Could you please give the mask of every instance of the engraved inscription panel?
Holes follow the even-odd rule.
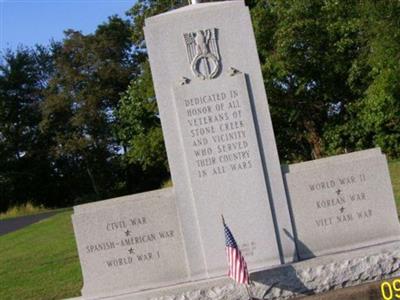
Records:
[[[159,199],[155,198],[129,202],[122,205],[115,204],[111,207],[97,209],[92,213],[73,214],[73,221],[84,278],[83,294],[99,294],[127,290],[140,290],[174,283],[186,280],[186,268],[181,235],[174,204],[170,199]]]
[[[236,88],[227,90],[221,89],[221,91],[214,94],[204,95],[183,100],[186,111],[186,117],[187,127],[190,137],[190,150],[194,159],[194,169],[197,173],[197,178],[202,178],[242,171],[253,167],[253,163],[247,138],[250,128],[245,123],[241,97],[239,90]]]
[[[235,76],[216,79],[212,81],[195,82],[174,88],[174,103],[185,156],[181,158],[185,161],[190,182],[203,244],[202,246],[209,275],[224,275],[227,268],[224,247],[224,237],[220,214],[224,215],[238,243],[242,248],[251,270],[277,264],[279,257],[269,203],[268,195],[250,101],[245,78],[242,73]]]
[[[293,210],[293,216],[297,234],[299,251],[302,258],[306,258],[339,251],[357,248],[399,239],[399,226],[385,157],[381,155],[366,159],[343,161],[339,156],[337,164],[333,159],[330,163],[322,164],[318,167],[285,174],[291,203]]]

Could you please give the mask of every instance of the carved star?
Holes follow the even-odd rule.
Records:
[[[132,233],[130,232],[132,231],[128,230],[126,231],[125,232],[126,236],[128,236]]]
[[[179,85],[185,85],[190,83],[190,79],[186,78],[187,77],[182,77],[179,81]]]
[[[128,250],[130,254],[134,254],[134,250],[135,249],[131,248]]]
[[[344,207],[341,207],[340,210],[341,213],[343,213],[345,209]]]
[[[339,188],[336,192],[337,195],[340,195],[341,194],[341,190]]]
[[[228,70],[228,74],[231,76],[235,76],[236,74],[241,73],[240,71],[232,67],[231,66]]]

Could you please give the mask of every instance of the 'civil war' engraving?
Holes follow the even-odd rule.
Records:
[[[77,206],[74,209],[73,222],[83,274],[85,279],[83,293],[94,294],[100,286],[102,293],[129,288],[133,290],[168,284],[173,284],[186,278],[187,274],[184,258],[184,252],[172,189],[160,191],[147,192],[145,197],[141,194],[123,197],[109,201],[104,201]]]
[[[104,263],[107,267],[119,267],[124,265],[128,265],[136,263],[144,263],[162,259],[162,242],[176,238],[176,233],[174,229],[168,228],[160,228],[156,231],[145,228],[152,223],[147,216],[140,216],[138,217],[133,217],[120,220],[115,220],[111,222],[104,223],[103,230],[107,239],[93,243],[89,243],[85,246],[86,254],[96,255],[97,253],[104,252],[110,253],[104,261]]]

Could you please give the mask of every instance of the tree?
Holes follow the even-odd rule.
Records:
[[[56,169],[72,189],[70,197],[74,198],[87,194],[91,194],[97,199],[115,195],[122,184],[118,153],[120,149],[113,131],[115,120],[115,112],[122,92],[125,91],[136,70],[132,54],[132,43],[130,39],[130,23],[117,17],[110,17],[108,22],[99,26],[94,34],[84,35],[80,32],[71,30],[66,31],[66,36],[60,48],[55,54],[55,60],[56,72],[50,81],[45,101],[42,106],[43,118],[41,125],[42,130],[51,137],[51,153]]]
[[[356,59],[350,75],[352,88],[360,97],[346,108],[348,113],[343,123],[326,130],[327,150],[333,153],[363,149],[371,147],[380,146],[386,154],[394,158],[400,156],[400,47],[400,3],[396,1],[384,1],[378,2],[370,0],[361,2],[358,7],[362,22],[364,45]]]
[[[166,12],[170,10],[179,8],[187,5],[189,1],[185,0],[138,0],[134,6],[129,10],[127,14],[132,18],[132,39],[135,44],[136,45],[145,52],[146,48],[144,39],[144,35],[143,28],[145,24],[145,19],[152,16]]]
[[[123,146],[124,152],[124,161],[131,173],[128,173],[132,179],[140,168],[144,173],[144,181],[136,185],[142,188],[158,187],[168,174],[168,166],[162,131],[158,114],[158,110],[154,92],[149,64],[145,61],[141,66],[143,71],[142,74],[132,81],[127,91],[123,94],[118,111],[118,120],[116,130],[120,142]],[[131,192],[138,191],[132,185],[127,188]]]
[[[278,144],[278,148],[283,159],[288,161],[321,157],[323,153],[323,137],[324,127],[335,121],[335,116],[345,114],[345,106],[356,98],[348,82],[349,71],[352,67],[352,60],[356,57],[361,46],[358,37],[360,30],[360,25],[355,1],[257,1],[252,11],[260,56]]]
[[[160,182],[168,175],[168,165],[160,123],[157,104],[154,91],[143,31],[144,22],[145,18],[177,8],[186,5],[188,1],[147,1],[139,0],[128,13],[132,20],[132,39],[136,46],[136,58],[139,63],[140,61],[138,74],[131,82],[128,89],[122,96],[118,112],[118,121],[116,129],[120,142],[123,145],[125,162],[129,168],[137,171],[139,168],[145,172],[145,182],[141,182],[140,185],[147,188],[159,186]],[[136,191],[132,187],[128,190]]]
[[[44,91],[49,77],[52,71],[51,54],[46,48],[38,46],[34,49],[20,48],[15,51],[7,50],[3,56],[3,60],[0,66],[0,211],[6,210],[8,206],[21,203],[30,200],[40,200],[46,202],[46,195],[49,179],[51,175],[49,162],[47,155],[46,141],[39,131],[40,111],[40,106],[44,98]],[[41,185],[41,189],[36,188]]]

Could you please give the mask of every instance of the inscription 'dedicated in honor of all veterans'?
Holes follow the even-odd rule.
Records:
[[[289,197],[293,211],[294,226],[298,241],[298,249],[301,258],[305,258],[357,248],[390,241],[396,240],[400,234],[387,165],[385,156],[381,154],[361,159],[353,159],[358,153],[338,156],[336,162],[334,158],[329,158],[329,163],[323,163],[310,168],[305,162],[302,167],[285,174]],[[347,155],[348,160],[344,159]]]
[[[199,178],[224,174],[252,168],[251,154],[247,140],[247,131],[241,105],[239,90],[222,91],[216,94],[202,96],[183,100],[186,111],[187,123],[191,138],[192,149],[195,159],[195,167]]]
[[[267,264],[279,264],[279,256],[271,213],[269,206],[268,193],[261,161],[260,152],[245,75],[240,73],[233,76],[228,76],[204,82],[195,82],[174,88],[174,100],[186,163],[197,214],[209,276],[219,276],[226,273],[226,260],[224,250],[223,232],[221,225],[221,213],[228,221],[232,220],[231,226],[237,236],[240,236],[239,245],[243,248],[243,252],[251,270],[261,268]],[[252,178],[252,186],[248,185],[242,178]],[[219,228],[219,234],[215,235],[215,228]],[[245,217],[252,214],[252,218]]]

